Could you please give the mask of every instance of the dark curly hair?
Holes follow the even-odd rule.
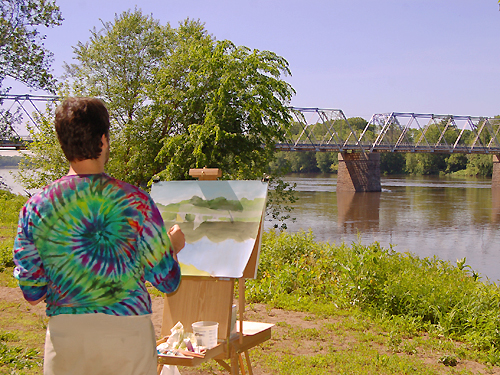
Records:
[[[55,127],[59,142],[66,157],[70,162],[91,159],[97,159],[100,155],[102,151],[102,134],[109,138],[109,127],[110,129],[109,115],[104,103],[100,99],[92,98],[76,97],[78,98],[68,98],[56,109],[55,116]]]

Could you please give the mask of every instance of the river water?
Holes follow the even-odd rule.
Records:
[[[466,256],[466,263],[481,274],[482,280],[498,281],[500,276],[500,192],[491,188],[491,179],[473,179],[469,180],[452,178],[421,176],[381,177],[382,193],[360,193],[336,192],[336,176],[328,175],[288,175],[286,181],[297,183],[298,201],[293,205],[295,209],[293,215],[297,219],[295,223],[288,223],[288,231],[312,230],[317,240],[339,244],[343,242],[347,244],[359,241],[365,245],[378,241],[383,247],[388,247],[392,244],[395,250],[401,252],[409,251],[422,257],[436,257],[453,262]]]
[[[348,244],[359,241],[365,245],[378,241],[383,247],[388,247],[392,244],[395,250],[401,252],[409,251],[422,257],[431,257],[435,255],[440,258],[455,263],[457,259],[467,258],[466,263],[482,275],[483,280],[500,281],[500,193],[499,189],[491,190],[491,179],[461,179],[423,176],[381,177],[382,193],[336,193],[336,175],[288,175],[286,181],[298,184],[296,189],[299,200],[294,204],[293,216],[297,218],[295,223],[287,223],[289,232],[311,229],[317,240],[338,244],[344,242]],[[13,192],[22,194],[23,190],[13,179],[9,169],[0,169],[0,174],[10,186]],[[266,222],[265,228],[269,228],[272,223]]]
[[[3,183],[7,185],[11,192],[18,194],[21,194],[26,195],[22,186],[17,183],[14,178],[13,173],[17,173],[17,169],[0,168],[0,176]]]

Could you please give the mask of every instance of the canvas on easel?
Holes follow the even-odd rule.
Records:
[[[178,255],[178,259],[181,265],[181,272],[183,276],[201,276],[235,278],[242,277],[254,250],[258,250],[252,263],[257,264],[260,246],[255,246],[260,237],[261,225],[267,197],[267,183],[259,181],[168,181],[155,183],[152,188],[151,195],[159,209],[167,228],[177,223],[185,235],[186,241],[186,246]]]
[[[181,266],[182,280],[178,290],[165,298],[162,335],[169,335],[169,329],[180,320],[188,331],[192,323],[201,320],[217,321],[219,325],[218,336],[220,340],[229,338],[232,328],[231,324],[234,284],[234,278],[256,278],[263,222],[267,193],[267,183],[260,181],[172,181],[154,183],[150,194],[158,207],[167,227],[178,224],[185,235],[186,241],[185,248],[177,255]],[[244,298],[240,303],[240,313],[244,308]]]

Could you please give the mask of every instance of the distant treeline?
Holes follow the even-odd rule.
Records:
[[[17,156],[0,156],[0,166],[1,168],[10,167],[17,167],[22,158],[23,157]]]
[[[383,175],[407,174],[416,175],[436,175],[451,174],[463,176],[476,176],[487,177],[492,176],[493,164],[491,155],[471,154],[448,154],[414,153],[381,153],[380,168]],[[338,167],[338,153],[334,152],[277,152],[276,159],[271,165],[271,172],[283,171],[289,173],[337,173]]]

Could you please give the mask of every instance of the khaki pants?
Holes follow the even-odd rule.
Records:
[[[79,315],[58,315],[50,318],[47,329],[44,360],[44,375],[151,375],[155,375],[157,359],[154,330],[150,315],[136,316],[115,316],[103,314],[83,314]]]

